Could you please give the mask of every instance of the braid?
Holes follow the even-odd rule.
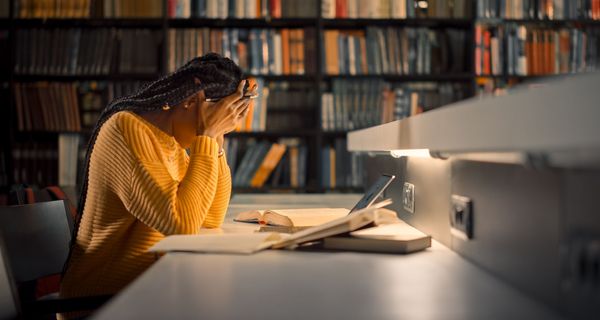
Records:
[[[103,125],[115,114],[121,111],[132,111],[136,112],[160,110],[166,104],[174,106],[179,104],[203,89],[206,98],[221,98],[232,94],[236,89],[243,76],[241,69],[231,60],[214,53],[209,53],[203,56],[192,59],[174,72],[144,86],[139,90],[129,95],[113,99],[102,112],[92,132],[87,148],[83,172],[83,179],[75,224],[71,240],[71,246],[68,258],[63,269],[63,273],[67,270],[70,258],[75,244],[87,197],[90,160],[98,134]],[[197,85],[195,79],[201,82]]]

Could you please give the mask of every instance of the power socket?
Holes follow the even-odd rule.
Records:
[[[415,187],[412,183],[405,182],[403,186],[402,196],[402,200],[403,208],[407,211],[411,213],[414,213],[415,209],[415,202],[414,198],[415,194]]]
[[[473,239],[473,208],[471,199],[467,197],[456,195],[452,195],[451,202],[450,217],[451,233],[456,236],[465,240]]]

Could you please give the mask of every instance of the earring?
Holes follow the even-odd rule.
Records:
[[[189,107],[189,104],[187,103],[185,103],[183,107],[186,109],[190,108]]]
[[[167,102],[166,104],[162,106],[162,110],[167,111],[171,109],[171,108]]]

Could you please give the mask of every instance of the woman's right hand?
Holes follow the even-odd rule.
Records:
[[[198,116],[198,124],[197,135],[204,135],[216,138],[221,135],[225,134],[234,130],[241,114],[244,112],[248,105],[249,99],[243,97],[243,89],[247,80],[242,80],[239,84],[236,92],[222,99],[215,103],[205,102],[201,104]]]

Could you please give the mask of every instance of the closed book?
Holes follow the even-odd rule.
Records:
[[[391,253],[409,253],[423,250],[427,248],[431,247],[431,237],[404,222],[401,221],[393,224],[386,224],[370,228],[363,229],[352,232],[347,236],[339,236],[324,238],[323,245],[324,249],[346,250],[368,252]]]
[[[340,72],[339,63],[338,65],[339,57],[338,46],[339,30],[326,30],[324,35],[325,45],[325,70],[328,75],[338,75]]]

